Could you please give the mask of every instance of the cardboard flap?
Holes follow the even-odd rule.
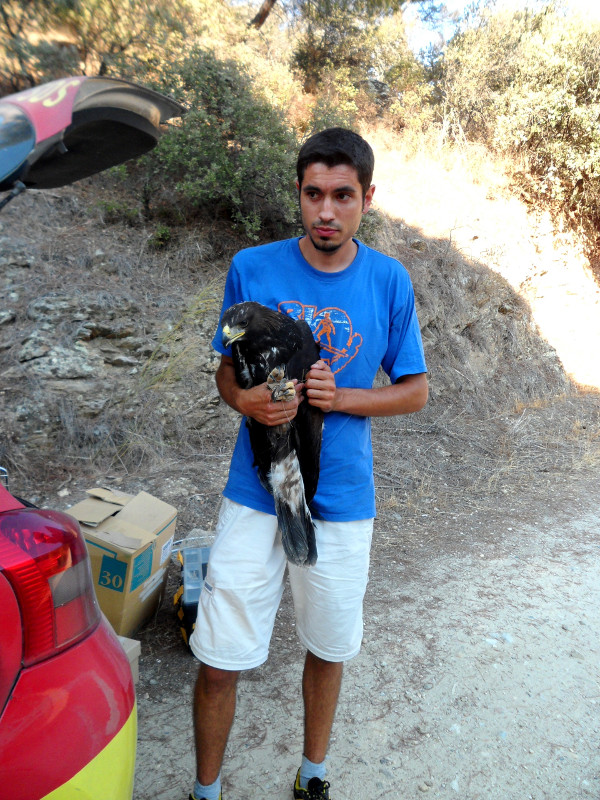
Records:
[[[106,520],[101,529],[96,532],[96,536],[101,538],[123,549],[130,550],[134,552],[150,542],[154,539],[154,535],[150,532],[136,525],[121,519],[121,513],[119,515]]]
[[[87,494],[109,503],[116,504],[120,506],[124,506],[131,500],[133,496],[119,490],[112,490],[101,487],[86,490]]]
[[[68,512],[80,522],[92,527],[96,527],[108,518],[122,510],[124,506],[105,502],[95,498],[91,497],[71,507]]]
[[[135,496],[119,513],[119,520],[138,527],[151,534],[147,541],[151,539],[167,525],[177,513],[176,508],[143,491]]]

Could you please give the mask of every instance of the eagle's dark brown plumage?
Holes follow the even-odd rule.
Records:
[[[273,495],[283,545],[287,558],[294,564],[311,565],[316,562],[317,554],[314,526],[308,505],[313,498],[317,488],[323,421],[323,412],[304,400],[299,406],[295,418],[285,425],[271,427],[263,425],[252,419],[247,419],[254,458],[261,484]],[[292,378],[302,382],[311,366],[319,359],[319,348],[307,323],[252,301],[231,306],[221,320],[223,344],[231,347],[236,379],[240,386],[247,388],[266,382],[271,390],[273,400],[285,400],[294,397]]]

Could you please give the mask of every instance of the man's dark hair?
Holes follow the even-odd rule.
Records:
[[[323,163],[330,168],[343,164],[348,164],[356,169],[364,197],[371,184],[374,167],[374,155],[370,145],[358,134],[350,130],[342,128],[330,128],[313,135],[303,144],[299,152],[297,163],[297,169],[298,183],[302,185],[305,172],[309,165],[315,163]]]

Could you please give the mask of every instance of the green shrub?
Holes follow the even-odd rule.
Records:
[[[330,71],[324,76],[314,104],[308,132],[311,133],[331,127],[354,127],[358,114],[356,99],[358,92],[351,79],[349,68],[340,68],[335,71]]]
[[[293,187],[295,157],[297,146],[296,138],[278,112],[254,90],[246,72],[236,63],[219,59],[205,49],[194,47],[185,58],[163,69],[160,88],[186,104],[189,110],[178,126],[173,126],[145,159],[146,195],[159,204],[170,195],[174,204],[189,218],[196,210],[211,214],[216,218],[225,217],[240,225],[249,237],[257,238],[260,231],[270,234],[280,234],[288,231],[295,225],[297,213]]]
[[[104,222],[109,224],[114,223],[121,223],[133,227],[140,224],[142,217],[139,209],[131,206],[124,200],[100,200],[96,204],[100,211]]]
[[[157,250],[165,248],[171,240],[171,228],[167,225],[163,223],[159,223],[156,227],[154,232],[149,240],[150,247]]]
[[[528,11],[493,13],[484,10],[476,28],[464,32],[451,43],[443,62],[443,112],[447,131],[481,141],[502,154],[513,155],[522,166],[515,176],[526,197],[533,201],[542,202],[557,214],[595,239],[600,214],[600,24],[564,13],[550,4],[540,13]]]

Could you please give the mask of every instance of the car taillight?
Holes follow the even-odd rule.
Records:
[[[100,621],[100,612],[94,592],[89,560],[84,540],[76,520],[62,512],[34,509],[20,509],[0,514],[0,568],[11,584],[18,600],[23,621],[24,649],[24,664],[28,666],[49,656],[84,637]]]

